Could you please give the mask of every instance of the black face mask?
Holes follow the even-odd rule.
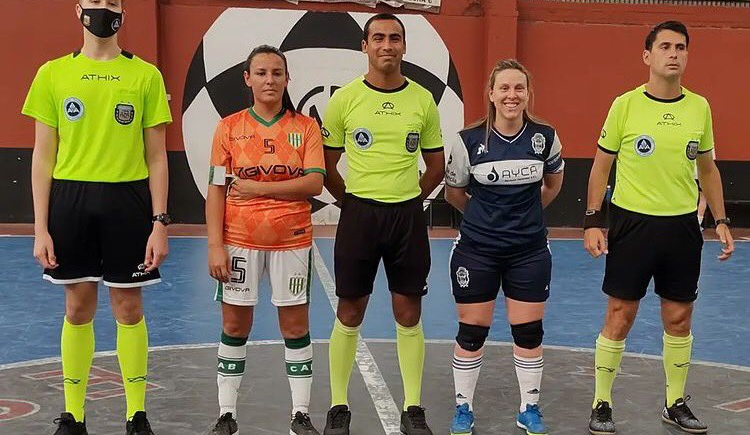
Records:
[[[122,22],[122,13],[115,12],[105,8],[82,9],[80,20],[87,30],[96,36],[102,38],[108,38],[114,35],[120,29]]]

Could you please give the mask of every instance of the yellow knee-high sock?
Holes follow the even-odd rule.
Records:
[[[608,339],[600,334],[596,340],[595,361],[595,395],[593,405],[594,408],[598,401],[605,401],[612,405],[612,399],[611,394],[612,388],[616,374],[619,369],[622,357],[625,347],[625,341],[616,341]]]
[[[685,337],[676,337],[669,335],[665,332],[663,336],[663,362],[666,378],[666,396],[667,406],[671,406],[680,398],[684,398],[685,387],[690,363],[693,338],[692,334]]]
[[[147,383],[148,349],[148,334],[144,317],[139,322],[133,325],[125,325],[117,322],[117,353],[123,379],[127,405],[127,420],[131,420],[134,414],[139,411],[145,411],[145,398]]]
[[[348,405],[348,388],[350,376],[353,369],[353,364],[356,356],[358,337],[360,326],[354,327],[350,327],[343,325],[337,318],[334,323],[329,346],[329,362],[331,397],[331,406],[342,405]]]
[[[399,363],[404,391],[404,410],[413,405],[418,406],[421,404],[421,392],[425,351],[425,341],[421,321],[411,328],[396,324],[397,334],[397,347]]]
[[[64,384],[65,408],[67,412],[72,414],[77,422],[83,422],[85,415],[85,402],[87,386],[95,345],[95,341],[93,321],[80,325],[72,325],[65,317],[61,335],[61,350]]]

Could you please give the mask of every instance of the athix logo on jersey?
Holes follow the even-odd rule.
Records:
[[[643,157],[649,156],[654,153],[655,147],[655,143],[653,138],[647,135],[642,135],[635,138],[634,144],[635,150],[637,154]]]
[[[70,97],[64,100],[63,106],[66,117],[69,121],[78,121],[83,117],[84,113],[84,106],[83,102],[79,99],[74,97]]]
[[[328,130],[324,127],[321,128],[321,133],[324,138],[329,138],[330,136],[330,131]]]
[[[689,160],[695,160],[698,154],[699,141],[691,141],[693,140],[689,141],[686,147],[686,155]]]
[[[482,154],[487,153],[487,147],[485,144],[481,143],[477,149],[477,155],[481,155]]]
[[[465,267],[462,266],[457,269],[456,274],[457,281],[460,287],[464,288],[468,287],[470,281],[469,272]]]
[[[306,277],[302,276],[294,276],[289,278],[289,292],[296,296],[300,294],[305,291],[306,285]]]
[[[402,112],[394,111],[395,107],[394,103],[386,101],[381,106],[382,110],[377,110],[373,113],[376,115],[385,115],[400,116]]]
[[[121,82],[121,76],[109,75],[110,74],[101,75],[95,74],[85,74],[81,76],[81,81],[114,81]]]
[[[302,145],[303,141],[303,135],[300,133],[294,132],[288,134],[288,140],[289,144],[293,146],[296,149],[300,147]]]
[[[674,119],[676,119],[676,118],[674,114],[670,113],[664,113],[662,116],[662,121],[657,122],[658,127],[659,126],[681,126],[682,124]]]
[[[546,146],[546,139],[542,133],[536,133],[532,138],[532,147],[536,155],[542,154]]]
[[[365,150],[371,147],[373,143],[373,137],[371,133],[368,129],[364,128],[357,128],[353,133],[353,137],[355,145],[361,150]]]

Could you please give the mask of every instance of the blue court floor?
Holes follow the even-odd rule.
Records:
[[[64,312],[63,289],[41,280],[41,271],[31,256],[33,241],[32,237],[2,237],[0,242],[0,364],[59,356],[59,332]],[[146,311],[151,346],[209,343],[218,342],[220,330],[220,308],[213,300],[214,285],[206,270],[206,238],[171,238],[170,256],[162,268],[163,283],[145,290]],[[750,333],[750,291],[750,244],[740,242],[731,261],[720,263],[715,258],[720,248],[717,242],[706,242],[699,297],[694,318],[694,359],[750,367],[750,347],[744,344]],[[551,245],[554,264],[553,278],[545,321],[545,344],[579,348],[591,348],[601,326],[606,300],[600,290],[604,260],[593,260],[585,253],[580,240],[552,240]],[[432,240],[432,265],[429,294],[424,299],[423,322],[426,338],[449,340],[455,336],[457,325],[447,272],[448,258],[452,240]],[[651,291],[642,303],[638,319],[627,343],[627,352],[660,355],[662,330],[658,310],[658,300]],[[395,331],[384,274],[380,271],[362,333],[365,338],[395,338]],[[327,339],[335,316],[320,280],[316,275],[312,293],[311,332],[313,339]],[[250,340],[274,340],[280,338],[275,314],[268,291],[262,291]],[[97,351],[113,350],[115,346],[115,326],[109,309],[108,292],[100,291],[100,310],[95,322]],[[503,307],[499,304],[490,340],[511,341]],[[316,243],[329,271],[333,271],[333,239],[317,239]]]

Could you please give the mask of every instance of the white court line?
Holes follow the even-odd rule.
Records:
[[[362,337],[359,334],[356,358],[356,362],[375,407],[384,430],[387,435],[400,435],[400,412],[376,363],[374,358]],[[334,312],[337,310],[338,300],[335,294],[335,282],[325,264],[317,245],[313,242],[314,261],[317,273],[324,288]]]

